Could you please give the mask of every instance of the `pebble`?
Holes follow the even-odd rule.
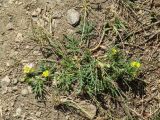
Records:
[[[18,83],[18,79],[14,78],[16,79],[13,79],[13,85],[16,85]]]
[[[32,17],[37,17],[38,16],[36,11],[33,11],[32,13]]]
[[[15,116],[20,117],[21,115],[22,109],[20,107],[16,109],[16,113]]]
[[[52,28],[54,29],[58,27],[59,25],[59,21],[55,19],[53,19],[52,22]]]
[[[20,42],[23,41],[23,37],[22,33],[18,33],[15,40],[16,42]]]
[[[41,8],[37,8],[34,12],[33,10],[32,17],[37,17],[41,12],[42,11]]]
[[[8,89],[8,87],[2,87],[1,94],[2,92],[2,95],[7,93]]]
[[[9,85],[11,81],[9,77],[10,76],[5,76],[1,81],[1,85],[2,87],[7,86],[5,87],[9,86]]]
[[[97,111],[96,105],[95,107],[93,104],[88,103],[85,101],[80,101],[80,103],[78,105],[82,108],[84,109],[82,110],[86,111],[84,112],[88,114],[86,115],[90,115],[87,117],[92,120],[92,118],[93,120],[96,115],[96,111]]]
[[[78,24],[80,20],[80,16],[79,12],[74,9],[71,9],[67,11],[67,20],[70,25],[74,26],[78,25]]]
[[[12,22],[9,22],[6,27],[7,30],[14,30],[14,26]]]
[[[37,111],[35,115],[37,115],[35,116],[39,118],[40,117],[42,113],[39,111],[38,112]]]
[[[10,62],[6,62],[6,66],[8,67],[12,65],[11,64]]]
[[[27,89],[23,89],[21,92],[22,96],[26,96],[28,94],[28,90]]]
[[[16,86],[15,85],[12,89],[13,92],[18,91],[18,87]]]

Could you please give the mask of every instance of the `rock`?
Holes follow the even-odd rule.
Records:
[[[32,17],[37,17],[38,16],[36,11],[33,11],[32,13]]]
[[[35,115],[37,115],[35,116],[39,118],[41,116],[41,112],[39,111],[38,112],[37,111]]]
[[[68,23],[72,25],[73,26],[79,25],[78,24],[80,20],[80,16],[79,12],[74,9],[71,9],[67,11],[67,19]]]
[[[15,102],[11,102],[10,105],[12,108],[15,104]]]
[[[33,10],[32,17],[37,17],[41,12],[42,11],[41,8],[37,8],[34,12]]]
[[[13,85],[15,85],[19,82],[18,81],[17,79],[13,79]]]
[[[58,27],[59,25],[59,20],[53,19],[52,22],[52,28],[54,29]]]
[[[16,86],[15,85],[12,89],[13,92],[18,91],[18,87]]]
[[[41,13],[42,9],[41,8],[37,8],[36,11],[38,15]]]
[[[23,35],[20,33],[18,33],[15,40],[16,42],[20,42],[23,41]]]
[[[27,89],[23,89],[21,92],[22,96],[25,96],[30,93],[28,91]]]
[[[16,117],[20,117],[22,112],[22,109],[20,107],[16,109],[16,114],[15,115]]]
[[[12,22],[9,22],[6,27],[7,30],[14,30],[14,26]]]
[[[87,117],[92,120],[96,115],[97,110],[96,106],[92,105],[94,104],[87,103],[86,101],[82,101],[78,103],[81,108],[85,111]]]
[[[76,102],[72,100],[68,100],[63,98],[61,100],[60,98],[61,104],[66,103],[69,105],[67,106],[72,106],[73,107],[79,111],[80,111],[81,114],[90,119],[93,120],[96,115],[97,109],[95,105],[94,107],[94,105],[89,103],[85,101],[80,101]]]
[[[11,81],[9,77],[7,76],[5,76],[1,81],[1,85],[2,87],[6,87],[9,86],[9,85]]]
[[[1,94],[2,92],[2,95],[7,93],[8,89],[8,87],[2,87]]]

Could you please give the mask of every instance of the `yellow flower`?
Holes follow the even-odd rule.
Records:
[[[112,48],[112,50],[111,50],[113,55],[117,54],[117,52],[118,52],[116,48]]]
[[[42,74],[43,77],[48,77],[49,75],[49,71],[47,70],[45,70]]]
[[[142,65],[138,62],[134,61],[133,62],[132,61],[130,65],[135,68],[140,68],[141,66]]]
[[[34,71],[33,64],[28,64],[23,67],[23,72],[27,74],[29,73],[33,73]]]

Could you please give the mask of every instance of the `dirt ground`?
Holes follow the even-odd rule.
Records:
[[[38,60],[43,59],[42,53],[40,51],[40,47],[35,43],[31,40],[32,26],[32,21],[37,24],[45,28],[49,31],[53,32],[55,38],[60,39],[63,37],[63,34],[67,34],[74,33],[76,28],[69,25],[66,19],[66,10],[73,8],[80,12],[81,0],[0,0],[0,81],[6,80],[9,82],[5,83],[1,82],[0,89],[0,120],[74,120],[85,119],[76,114],[69,112],[60,111],[55,109],[54,108],[52,101],[47,101],[46,104],[42,103],[38,103],[29,86],[21,82],[22,80],[21,74],[22,66],[27,63],[37,62]],[[89,16],[91,20],[98,24],[96,28],[101,27],[101,24],[104,20],[104,14],[107,14],[107,19],[110,20],[112,16],[109,10],[116,11],[118,15],[125,19],[129,27],[130,31],[135,33],[131,42],[125,44],[125,48],[133,58],[140,58],[143,64],[143,67],[145,71],[144,76],[146,83],[147,81],[146,94],[141,98],[138,96],[131,95],[129,99],[133,99],[133,103],[130,103],[130,107],[132,107],[131,112],[137,116],[142,116],[147,119],[148,116],[156,114],[159,110],[160,106],[160,53],[160,9],[160,1],[156,0],[151,4],[152,0],[136,0],[137,7],[135,15],[132,10],[128,10],[124,16],[123,9],[118,7],[118,1],[110,0],[89,0],[93,3],[92,5],[93,13]],[[150,23],[150,13],[153,12],[156,14],[156,18],[159,23]],[[113,106],[118,112],[114,114],[119,114],[121,107],[117,107]],[[107,39],[111,41],[116,38],[109,36]],[[100,117],[96,120],[104,120],[107,118]],[[50,18],[55,17],[55,18],[50,25]],[[52,96],[47,95],[48,99],[52,99]],[[131,13],[132,17],[128,17]]]
[[[76,119],[76,117],[68,117],[70,116],[54,109],[52,102],[47,102],[45,106],[43,103],[37,103],[33,94],[30,92],[23,96],[23,91],[24,89],[28,91],[27,85],[21,84],[20,79],[21,79],[17,73],[21,73],[21,68],[19,67],[28,62],[36,61],[41,58],[41,54],[39,51],[39,47],[34,44],[30,39],[31,27],[31,17],[33,12],[38,8],[45,12],[49,11],[51,15],[55,12],[60,12],[61,15],[65,14],[65,11],[76,4],[76,2],[73,2],[74,4],[68,4],[69,1],[61,2],[63,1],[43,0],[1,0],[0,3],[0,61],[0,68],[1,74],[0,76],[2,80],[6,75],[9,76],[10,82],[5,91],[3,86],[1,87],[0,100],[0,120],[57,120]],[[60,19],[55,22],[59,22],[56,29],[57,34],[63,31],[59,31],[59,29],[64,30],[70,28],[64,26],[64,29],[61,28],[61,23],[67,25],[64,19]],[[44,23],[44,19],[47,25],[49,23],[43,18]],[[48,9],[45,11],[46,7]],[[38,16],[36,19],[41,16]]]

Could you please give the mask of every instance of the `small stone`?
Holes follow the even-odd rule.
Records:
[[[23,41],[23,35],[20,33],[18,33],[15,40],[16,42],[20,42]]]
[[[10,106],[13,107],[15,103],[13,101],[12,103],[11,101]]]
[[[37,17],[41,12],[41,8],[37,8],[34,12],[33,10],[32,17]]]
[[[13,79],[13,83],[15,86],[18,82],[18,80],[17,79]]]
[[[59,21],[55,19],[53,19],[52,22],[52,28],[54,29],[58,27],[59,25]]]
[[[90,119],[93,119],[96,115],[97,110],[96,106],[95,106],[92,104],[88,103],[85,101],[81,101],[79,104],[79,105],[85,112],[85,114],[86,112],[88,116],[86,116]]]
[[[70,118],[70,116],[68,115],[64,116],[66,117],[66,120],[69,120]]]
[[[38,15],[41,13],[42,9],[41,8],[37,8],[36,11]]]
[[[18,3],[18,1],[15,1],[16,6]]]
[[[28,46],[27,44],[25,48],[27,49],[30,48],[29,44]]]
[[[39,118],[41,116],[41,112],[39,111],[38,112],[37,111],[35,115],[37,115],[35,116]]]
[[[15,85],[12,89],[13,92],[18,91],[18,87],[16,86]]]
[[[7,93],[8,89],[8,87],[2,87],[1,94],[2,92],[2,95]]]
[[[10,63],[8,62],[6,62],[6,66],[9,67],[10,65]]]
[[[16,109],[16,114],[15,115],[16,117],[20,117],[21,115],[22,109],[20,107]]]
[[[11,81],[9,77],[7,76],[5,76],[1,81],[1,85],[2,87],[7,86],[5,87],[9,86],[9,85]]]
[[[37,17],[38,16],[36,11],[33,11],[32,13],[32,17]]]
[[[22,5],[23,3],[24,2],[19,2],[18,5]]]
[[[21,92],[22,96],[26,96],[28,94],[28,90],[27,89],[23,89]]]
[[[79,12],[74,9],[71,9],[67,11],[67,19],[68,23],[72,25],[72,26],[76,26],[79,22],[80,20],[80,16]]]
[[[14,30],[14,26],[12,22],[9,22],[6,27],[7,30]]]

